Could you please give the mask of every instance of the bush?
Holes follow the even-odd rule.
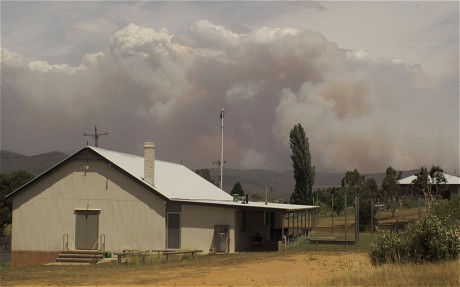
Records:
[[[405,229],[399,232],[390,232],[386,231],[380,232],[375,242],[371,243],[371,249],[369,254],[372,264],[377,265],[388,263],[413,263],[434,262],[446,260],[454,260],[458,258],[460,253],[460,229],[455,224],[449,224],[446,220],[442,220],[434,216],[424,218],[414,221],[408,224]]]
[[[434,212],[436,216],[440,218],[444,218],[451,217],[456,220],[460,222],[460,196],[456,196],[449,200],[443,200],[436,204]]]
[[[404,230],[407,226],[409,223],[409,221],[398,221],[394,222],[390,222],[389,224],[391,228],[391,231],[399,232]]]

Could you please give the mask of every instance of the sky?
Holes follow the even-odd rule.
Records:
[[[452,174],[459,174],[459,1],[415,2],[253,2],[239,1],[198,2],[66,1],[34,2],[1,1],[1,149],[29,155],[53,151],[73,152],[95,141],[83,133],[93,133],[96,124],[99,132],[108,134],[99,138],[99,147],[142,156],[144,141],[155,141],[157,158],[183,164],[191,168],[210,168],[221,156],[221,129],[220,110],[224,108],[224,159],[228,168],[291,170],[289,132],[298,122],[304,127],[309,141],[313,164],[317,171],[335,172],[357,169],[362,173],[383,172],[390,165],[398,170],[416,169],[424,166],[439,165]]]

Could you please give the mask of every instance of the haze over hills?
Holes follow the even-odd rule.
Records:
[[[268,198],[272,197],[274,200],[281,199],[289,199],[295,185],[295,181],[293,177],[293,171],[286,171],[280,172],[256,169],[252,170],[245,170],[224,168],[223,189],[229,193],[232,189],[234,184],[239,181],[246,193],[251,194],[255,193],[261,196],[265,199],[265,190],[268,182],[274,182],[274,191],[272,195],[268,189]],[[315,179],[314,188],[339,187],[341,186],[341,181],[346,172],[317,172],[315,174]],[[377,184],[380,185],[385,177],[385,172],[380,173],[362,174],[367,178],[374,178]],[[214,167],[210,172],[212,179],[216,182],[218,182],[218,170]],[[418,170],[402,171],[402,178],[415,174]]]
[[[249,170],[225,168],[224,171],[223,189],[229,193],[238,180],[247,194],[257,194],[265,199],[265,190],[268,182],[274,183],[274,193],[268,192],[268,198],[279,199],[289,199],[290,195],[294,189],[295,182],[292,171],[282,171],[282,172],[258,169],[253,169]],[[2,172],[22,169],[28,171],[36,176],[42,173],[65,159],[68,155],[64,153],[55,151],[32,156],[28,156],[8,151],[0,150],[1,160],[0,169]],[[346,172],[339,172],[333,173],[317,171],[315,177],[315,188],[323,187],[340,186],[343,178]],[[364,174],[366,178],[374,178],[379,186],[385,176],[385,172],[380,173]],[[218,172],[217,168],[209,168],[213,180],[218,183]],[[414,174],[418,170],[411,170],[402,172],[404,177]]]
[[[0,169],[2,172],[6,171],[21,170],[25,170],[36,176],[42,173],[55,165],[65,159],[68,155],[64,153],[56,151],[41,154],[37,155],[29,156],[24,155],[8,151],[0,151],[1,158]]]

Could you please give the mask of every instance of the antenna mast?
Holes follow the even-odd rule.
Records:
[[[95,142],[95,147],[98,147],[98,140],[100,136],[108,135],[108,133],[107,132],[103,133],[98,133],[97,128],[97,126],[95,126],[94,130],[94,134],[90,134],[84,133],[83,137],[84,136],[90,136],[94,138]]]
[[[220,169],[220,189],[222,189],[223,183],[223,166],[224,162],[223,157],[223,149],[224,131],[224,108],[221,109],[221,114],[220,114],[222,130],[221,137],[221,150]]]

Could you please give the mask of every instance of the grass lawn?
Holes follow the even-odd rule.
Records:
[[[400,221],[404,221],[416,219],[418,218],[418,207],[405,207],[403,206],[396,210],[394,218],[390,211],[384,210],[380,210],[377,218],[377,210],[374,219],[374,224],[377,225],[377,219],[382,224],[390,223]],[[322,213],[318,218],[318,226],[332,226],[332,217],[329,211],[327,214]],[[334,214],[334,226],[344,226],[345,220],[343,213],[339,215]],[[353,225],[355,222],[354,209],[350,207],[348,210],[347,221],[347,225]],[[420,211],[422,217],[426,215],[426,209],[423,205]]]
[[[310,243],[308,238],[302,239],[288,247],[287,251],[293,252],[302,251],[322,251],[345,252],[363,252],[367,253],[370,249],[370,243],[372,242],[372,238],[376,236],[376,234],[372,235],[369,233],[360,233],[359,237],[359,241],[352,245],[344,246],[346,245],[317,244]],[[312,231],[308,237],[315,238],[322,238],[320,237],[339,239],[345,239],[345,233],[333,233],[320,232]],[[354,233],[348,233],[347,238],[349,240],[354,240],[355,238]]]

